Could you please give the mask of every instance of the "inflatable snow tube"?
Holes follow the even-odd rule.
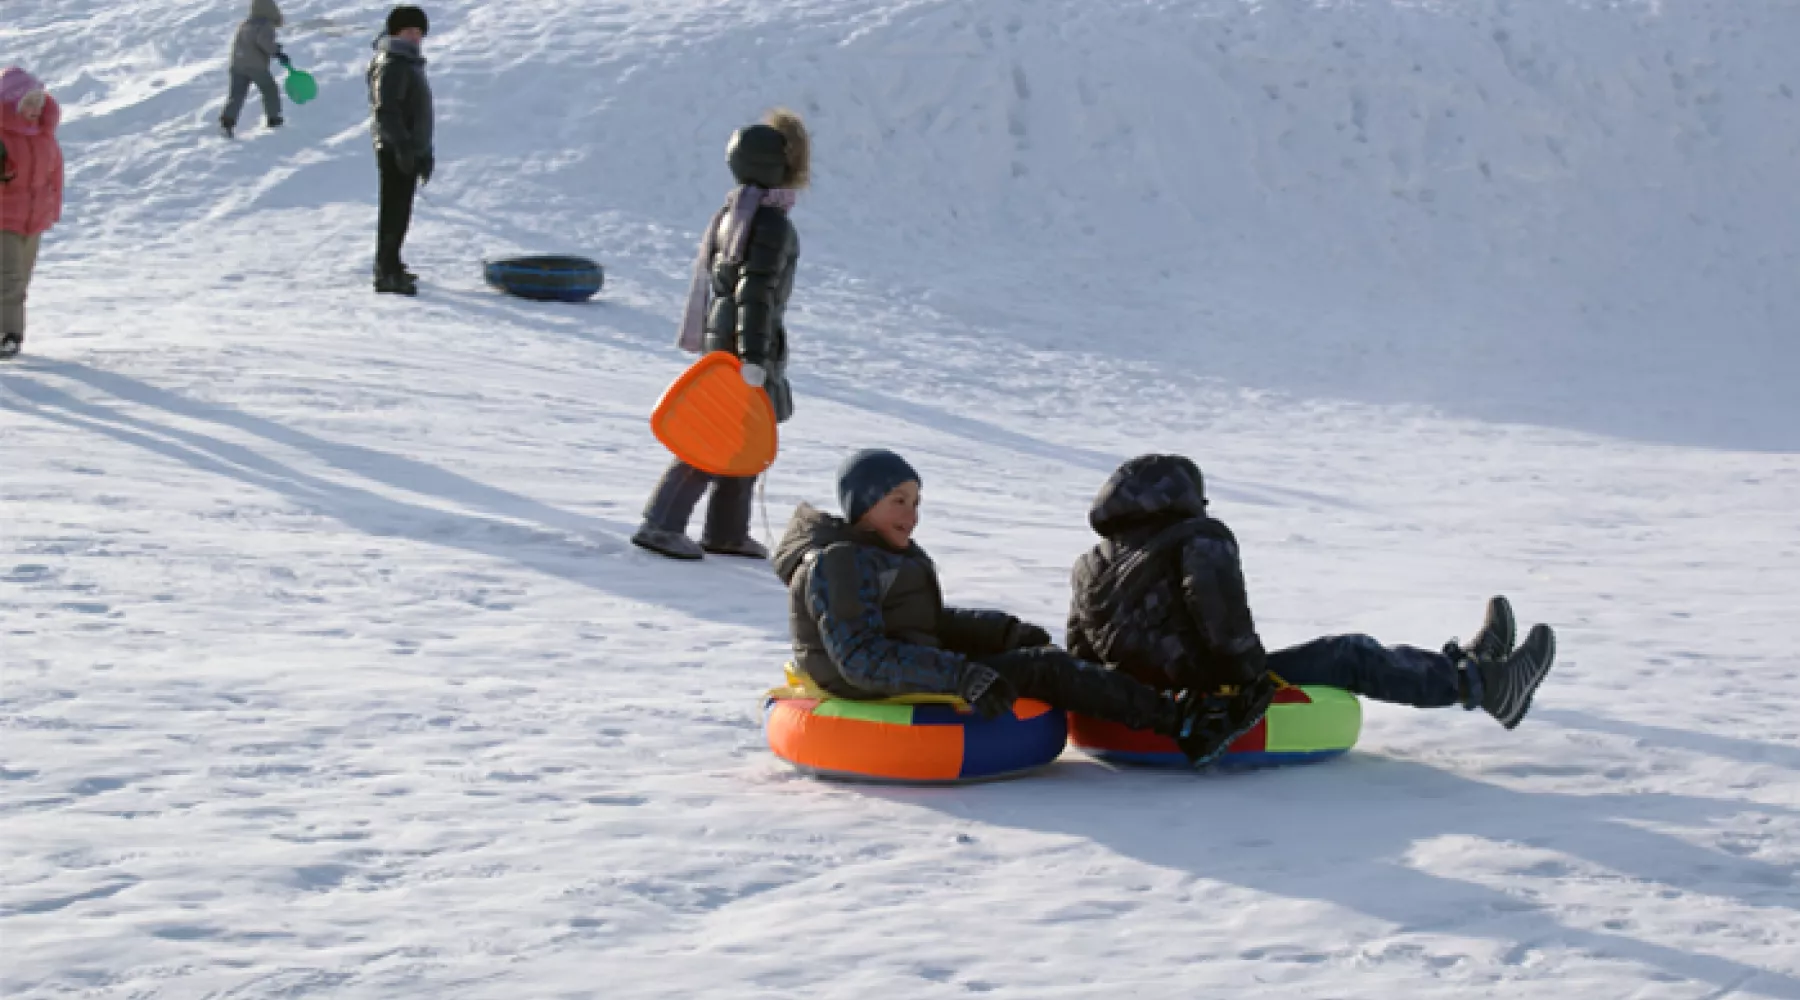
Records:
[[[1217,763],[1226,766],[1253,767],[1314,762],[1337,757],[1353,747],[1360,734],[1362,711],[1357,696],[1337,688],[1287,686],[1278,691],[1265,717],[1256,727],[1234,742]],[[1090,755],[1110,763],[1187,767],[1188,761],[1170,738],[1070,713],[1070,743]]]
[[[573,256],[526,256],[484,261],[484,278],[489,285],[510,294],[537,301],[579,302],[589,299],[602,288],[604,279],[600,264],[586,258]]]
[[[770,697],[765,703],[767,737],[773,753],[805,773],[828,778],[873,782],[920,784],[954,784],[1012,777],[1043,767],[1060,756],[1068,737],[1067,715],[1040,702],[1020,699],[1007,714],[988,720],[956,703],[905,703],[819,698]]]

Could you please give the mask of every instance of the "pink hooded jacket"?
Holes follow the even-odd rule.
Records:
[[[13,179],[0,185],[0,230],[31,236],[44,232],[61,218],[64,177],[63,157],[55,135],[60,119],[60,108],[53,97],[47,97],[42,114],[35,123],[18,113],[16,98],[0,101],[0,142],[4,143],[7,155],[3,175]],[[27,80],[30,84],[18,96],[35,88],[35,82],[22,70],[11,68],[0,74],[0,94],[9,93]]]

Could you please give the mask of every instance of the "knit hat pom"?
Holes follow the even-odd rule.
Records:
[[[907,461],[894,452],[884,449],[864,449],[844,460],[838,471],[838,496],[846,521],[853,525],[894,489],[909,481],[923,484],[920,476]]]

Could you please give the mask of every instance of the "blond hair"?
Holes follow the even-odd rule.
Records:
[[[19,113],[28,117],[38,114],[42,111],[47,99],[47,93],[42,87],[38,87],[21,96],[16,106]]]
[[[810,183],[810,138],[806,126],[798,114],[786,108],[778,107],[769,111],[764,118],[764,123],[782,133],[785,140],[788,180],[787,187],[795,189],[805,189]]]

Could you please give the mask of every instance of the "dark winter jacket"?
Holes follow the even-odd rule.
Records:
[[[790,620],[796,664],[826,691],[845,698],[874,698],[913,693],[956,694],[971,658],[1003,653],[1017,644],[1021,625],[1015,617],[998,611],[945,608],[932,560],[916,544],[899,553],[884,546],[873,534],[852,528],[841,519],[804,504],[798,508],[772,559],[776,573],[790,589]]]
[[[1076,657],[1103,662],[1151,685],[1174,689],[1244,683],[1266,672],[1266,656],[1248,607],[1236,540],[1225,525],[1207,516],[1203,485],[1198,468],[1180,456],[1149,455],[1125,463],[1104,486],[1090,510],[1090,524],[1105,540],[1079,559],[1073,571],[1067,647]]]
[[[740,356],[745,363],[762,366],[766,374],[765,388],[775,408],[778,421],[786,421],[793,413],[793,396],[786,375],[788,343],[784,320],[786,307],[793,286],[799,250],[798,238],[786,211],[764,205],[755,212],[741,263],[730,263],[723,249],[715,252],[712,265],[713,301],[706,323],[705,352],[726,351]],[[716,228],[725,222],[724,212],[712,221]]]
[[[277,40],[276,30],[283,24],[283,16],[274,0],[252,0],[249,17],[239,27],[234,37],[230,60],[230,70],[252,76],[269,71],[269,61],[284,54]]]
[[[434,156],[434,117],[432,93],[426,74],[426,61],[416,44],[390,36],[383,36],[374,43],[377,52],[367,71],[373,137],[375,149],[409,153],[420,163]]]

